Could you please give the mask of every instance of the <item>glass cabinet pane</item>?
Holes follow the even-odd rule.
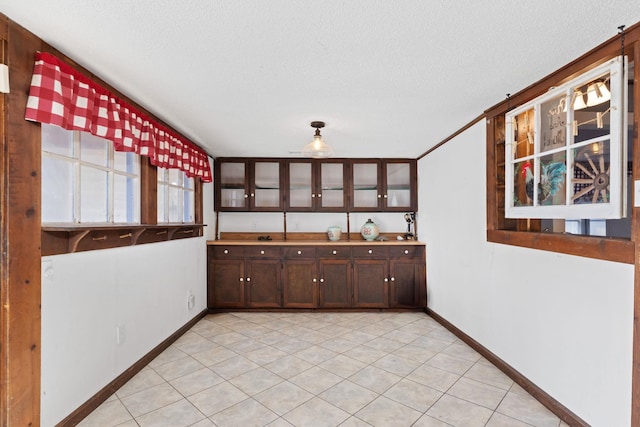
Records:
[[[254,191],[251,196],[252,196],[254,207],[261,208],[277,208],[281,205],[280,190],[280,163],[276,161],[274,162],[267,162],[257,161],[254,166]]]
[[[312,162],[293,162],[289,164],[289,206],[293,208],[310,208],[313,206],[312,191]]]
[[[344,163],[321,163],[321,206],[322,208],[340,207],[344,206]]]
[[[247,194],[245,188],[246,183],[245,180],[245,162],[222,162],[220,165],[220,186],[221,192],[220,199],[221,207],[228,208],[246,208]]]
[[[379,204],[379,196],[380,194],[378,186],[378,163],[353,163],[353,208],[377,208]]]
[[[386,163],[386,190],[385,198],[387,207],[410,208],[412,201],[411,164],[407,162],[403,163]]]

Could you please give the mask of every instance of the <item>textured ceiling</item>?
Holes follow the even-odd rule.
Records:
[[[339,157],[416,157],[475,118],[487,108],[536,81],[617,34],[617,26],[640,22],[640,7],[637,0],[540,0],[536,1],[494,0],[439,1],[415,0],[327,0],[321,1],[279,0],[186,0],[0,0],[0,11],[134,99],[215,156],[299,156],[299,151],[314,136],[309,122],[319,119],[328,123],[321,133]]]

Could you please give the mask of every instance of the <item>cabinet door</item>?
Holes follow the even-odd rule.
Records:
[[[406,259],[400,260],[390,260],[390,279],[389,283],[390,291],[390,307],[424,307],[422,288],[425,286],[424,281],[424,267],[419,260]]]
[[[245,303],[244,259],[224,259],[222,260],[214,259],[209,261],[208,278],[208,308],[244,307]]]
[[[351,189],[350,206],[352,211],[379,211],[382,206],[382,182],[380,170],[382,164],[377,160],[355,160],[351,162]]]
[[[417,166],[415,160],[383,160],[384,177],[383,206],[383,210],[388,211],[400,211],[415,210],[417,207]]]
[[[248,164],[247,160],[237,159],[231,159],[227,160],[219,160],[215,162],[216,170],[216,183],[215,202],[217,210],[228,211],[245,211],[249,209],[249,193]]]
[[[349,259],[321,259],[319,262],[319,305],[322,307],[350,307],[352,298],[351,263]]]
[[[345,211],[347,207],[348,181],[348,165],[343,161],[324,161],[317,162],[319,175],[318,179],[319,185],[316,194],[317,211],[328,211],[341,212]]]
[[[247,302],[249,307],[281,307],[281,289],[280,276],[281,264],[279,260],[257,260],[249,259],[246,263],[246,276],[245,281],[247,292]]]
[[[277,160],[256,160],[250,163],[252,168],[251,174],[250,203],[250,210],[255,211],[279,211],[283,210],[283,202],[281,162]]]
[[[287,162],[287,195],[286,200],[287,210],[300,212],[307,211],[314,211],[316,206],[316,190],[315,175],[313,171],[314,162],[311,160],[292,160]]]
[[[354,259],[353,265],[354,267],[354,307],[369,307],[384,308],[388,306],[388,264],[387,260],[364,260]]]
[[[318,298],[316,267],[316,260],[284,260],[283,282],[283,307],[311,308],[316,307]]]

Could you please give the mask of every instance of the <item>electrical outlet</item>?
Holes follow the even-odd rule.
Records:
[[[189,292],[187,300],[187,304],[188,310],[192,310],[195,306],[195,295],[194,295]]]
[[[116,332],[117,344],[123,344],[126,340],[126,326],[124,325],[118,325],[116,328]]]

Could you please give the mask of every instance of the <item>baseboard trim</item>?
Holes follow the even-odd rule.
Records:
[[[68,416],[55,426],[58,427],[67,427],[75,426],[92,412],[128,381],[139,372],[155,358],[192,327],[207,314],[208,310],[205,309],[163,341],[107,385],[84,403]]]
[[[580,427],[589,427],[590,425],[559,402],[503,360],[441,316],[427,307],[424,311],[435,320],[480,354],[504,373],[563,421],[571,426]]]

